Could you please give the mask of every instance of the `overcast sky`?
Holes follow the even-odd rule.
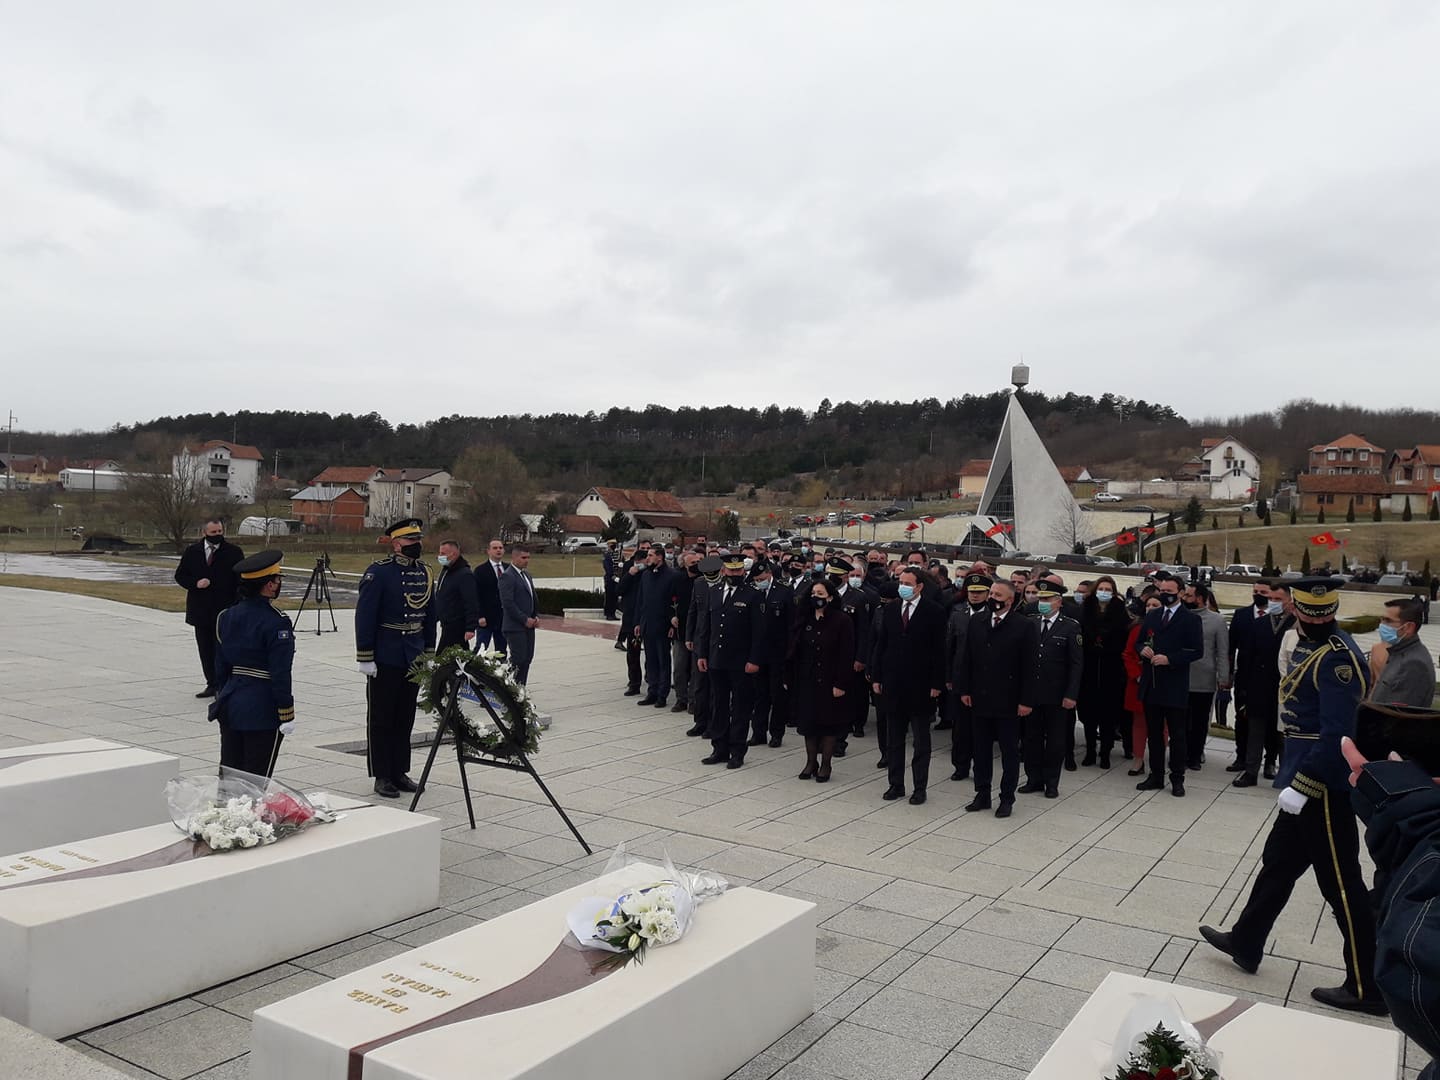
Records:
[[[666,404],[816,405],[820,399],[945,397],[1002,388],[1016,359],[1031,363],[1036,390],[1121,393],[1169,403],[1192,416],[1254,411],[1300,395],[1375,405],[1440,406],[1434,373],[1440,339],[1440,5],[1412,2],[814,2],[239,3],[0,0],[0,423],[8,407],[26,429],[96,428],[179,412],[285,408],[381,413],[392,420]]]

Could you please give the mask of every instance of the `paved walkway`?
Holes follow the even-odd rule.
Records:
[[[422,808],[445,821],[441,908],[76,1037],[73,1046],[131,1076],[243,1080],[253,1009],[593,877],[619,840],[646,854],[667,848],[678,864],[713,868],[733,880],[812,900],[820,907],[814,1015],[735,1074],[746,1079],[1019,1080],[1109,970],[1130,971],[1320,1012],[1307,996],[1312,987],[1341,981],[1339,937],[1311,880],[1303,881],[1279,924],[1259,976],[1246,976],[1197,940],[1197,923],[1229,924],[1246,894],[1274,806],[1274,791],[1228,786],[1229,745],[1212,739],[1206,769],[1189,777],[1187,798],[1136,791],[1124,768],[1065,773],[1059,801],[1023,795],[1010,821],[963,813],[970,785],[948,783],[948,740],[939,736],[928,804],[884,803],[872,737],[854,741],[827,786],[797,781],[804,750],[792,736],[783,749],[755,748],[742,771],[710,770],[698,762],[708,748],[682,734],[689,718],[637,706],[623,696],[623,659],[604,638],[541,631],[531,683],[538,704],[555,717],[536,764],[598,852],[587,859],[528,778],[497,773],[480,776],[479,830],[467,828],[454,764],[442,767]],[[218,740],[205,720],[192,637],[179,616],[74,596],[0,588],[0,747],[99,735],[175,753],[187,771],[213,768]],[[354,672],[347,612],[339,634],[298,634],[296,691],[299,731],[283,747],[277,774],[302,784],[360,795],[370,793],[362,758],[323,747],[363,739],[363,680]],[[1411,1055],[1407,1077],[1425,1063]]]

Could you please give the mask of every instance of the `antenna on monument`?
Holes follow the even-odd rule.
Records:
[[[1011,381],[1014,386],[1017,393],[1025,387],[1030,382],[1030,369],[1028,365],[1022,363],[1012,366]]]

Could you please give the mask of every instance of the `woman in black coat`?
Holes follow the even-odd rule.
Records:
[[[1086,739],[1085,765],[1096,765],[1097,741],[1100,767],[1110,767],[1109,755],[1118,728],[1127,760],[1132,756],[1130,717],[1125,708],[1126,675],[1123,654],[1132,619],[1112,577],[1104,576],[1097,579],[1081,610],[1081,619],[1084,662],[1081,691],[1077,704]]]
[[[839,608],[838,593],[827,577],[814,581],[802,595],[800,613],[788,647],[786,680],[798,732],[805,738],[807,762],[798,779],[823,783],[831,778],[831,758],[838,739],[849,731],[853,710],[844,700],[846,688],[854,683],[853,667],[855,652],[853,620]]]

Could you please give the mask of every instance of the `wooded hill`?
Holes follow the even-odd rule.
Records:
[[[419,424],[391,424],[375,411],[364,416],[291,411],[188,414],[98,433],[47,434],[15,432],[15,450],[55,457],[132,459],[180,437],[232,439],[262,448],[269,471],[279,450],[281,474],[303,482],[330,464],[450,466],[468,446],[500,446],[515,452],[539,488],[579,492],[594,484],[665,489],[692,496],[707,491],[727,494],[739,485],[791,488],[800,477],[820,473],[835,493],[879,497],[941,492],[954,487],[956,470],[968,458],[990,456],[1009,394],[997,393],[907,402],[822,402],[812,413],[793,407],[612,408],[603,413],[476,417],[450,416]],[[1186,421],[1174,408],[1107,393],[1099,397],[1025,391],[1021,400],[1058,464],[1088,466],[1096,476],[1147,477],[1166,474],[1196,453],[1202,436],[1233,434],[1266,460],[1269,482],[1304,465],[1307,447],[1353,430],[1388,448],[1440,441],[1440,414],[1415,410],[1371,411],[1298,400],[1273,412],[1197,422]]]

